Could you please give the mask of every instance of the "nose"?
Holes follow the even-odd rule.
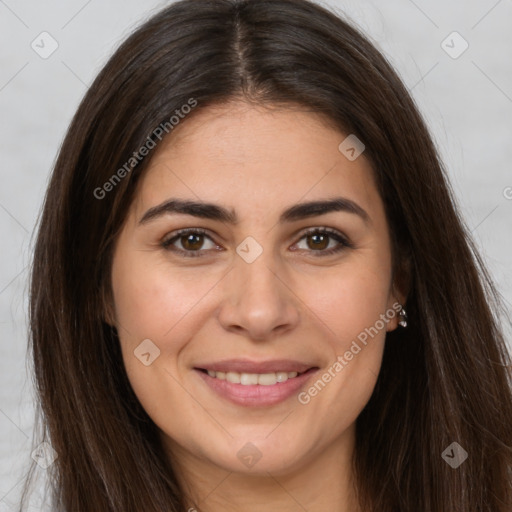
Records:
[[[272,263],[271,251],[264,251],[253,263],[248,263],[241,258],[237,257],[226,281],[223,290],[223,300],[218,315],[218,320],[226,331],[235,332],[253,340],[268,340],[277,335],[281,336],[298,325],[300,319],[299,300],[287,278],[285,271],[280,267]]]

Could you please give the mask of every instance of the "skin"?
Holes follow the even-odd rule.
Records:
[[[270,109],[239,102],[199,110],[175,128],[171,137],[154,150],[151,162],[138,187],[137,194],[116,244],[112,266],[113,311],[111,321],[118,328],[125,367],[136,395],[161,432],[162,443],[192,504],[205,511],[259,511],[271,504],[273,510],[319,512],[327,509],[345,512],[359,510],[353,490],[350,462],[353,452],[356,419],[371,396],[380,369],[386,332],[397,328],[397,317],[392,318],[307,405],[299,403],[296,393],[281,403],[264,407],[234,405],[211,390],[193,369],[198,362],[237,358],[254,360],[289,359],[304,361],[320,368],[306,390],[348,350],[357,336],[405,297],[393,288],[389,228],[370,165],[363,155],[350,162],[337,148],[346,137],[317,114],[298,109]],[[143,224],[138,223],[147,210],[173,197],[214,202],[235,211],[241,220],[237,225],[180,214],[168,214]],[[278,217],[285,208],[300,202],[329,199],[340,195],[357,203],[369,215],[368,223],[353,213],[338,211],[279,225]],[[181,228],[204,228],[210,235],[193,242],[205,255],[189,259],[162,247],[162,241]],[[347,237],[354,246],[324,257],[317,254],[340,243],[331,237],[319,248],[303,233],[306,228],[332,228]],[[236,247],[249,235],[263,247],[262,255],[249,264],[237,254]],[[161,352],[147,367],[133,353],[144,339],[151,339]],[[257,447],[262,458],[250,468],[236,454],[248,441]],[[186,237],[174,241],[174,247],[187,251]]]

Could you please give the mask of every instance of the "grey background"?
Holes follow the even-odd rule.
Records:
[[[33,426],[34,402],[30,371],[26,356],[27,322],[27,281],[34,229],[50,170],[69,122],[89,84],[118,43],[139,23],[167,2],[76,0],[68,1],[0,0],[0,141],[1,146],[0,187],[0,234],[1,240],[0,301],[0,511],[11,511],[21,488],[21,479],[30,459]],[[512,188],[512,70],[510,56],[512,52],[512,0],[447,1],[391,0],[385,2],[332,0],[325,3],[344,13],[364,30],[389,58],[411,91],[430,128],[449,172],[461,211],[510,309],[512,301],[511,248]],[[457,31],[469,44],[468,50],[454,60],[440,45],[452,31]],[[48,31],[60,46],[49,58],[43,60],[30,45],[44,31]],[[447,40],[455,52],[461,47],[457,39]]]

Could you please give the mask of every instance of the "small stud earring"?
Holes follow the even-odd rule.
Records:
[[[399,312],[399,319],[398,324],[402,327],[407,327],[407,314],[403,306]]]

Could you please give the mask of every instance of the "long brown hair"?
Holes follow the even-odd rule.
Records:
[[[442,164],[423,120],[404,85],[385,58],[356,28],[325,8],[305,0],[181,0],[162,10],[136,30],[117,50],[91,86],[74,117],[60,151],[46,195],[34,253],[30,293],[30,345],[45,437],[59,456],[48,469],[53,490],[54,510],[69,512],[154,512],[186,510],[185,499],[161,446],[156,427],[134,395],[124,368],[116,331],[104,322],[104,307],[110,300],[110,269],[113,244],[134,197],[136,185],[152,154],[126,167],[135,152],[149,141],[159,144],[154,131],[192,98],[197,102],[194,111],[238,98],[262,105],[300,106],[322,114],[344,133],[354,134],[364,142],[385,207],[392,235],[395,280],[409,289],[406,306],[409,328],[388,333],[381,371],[371,399],[358,418],[354,465],[360,500],[365,511],[503,512],[512,510],[512,402],[510,360],[500,325],[504,307],[459,214]],[[467,460],[454,470],[441,455],[455,441],[469,454]]]

